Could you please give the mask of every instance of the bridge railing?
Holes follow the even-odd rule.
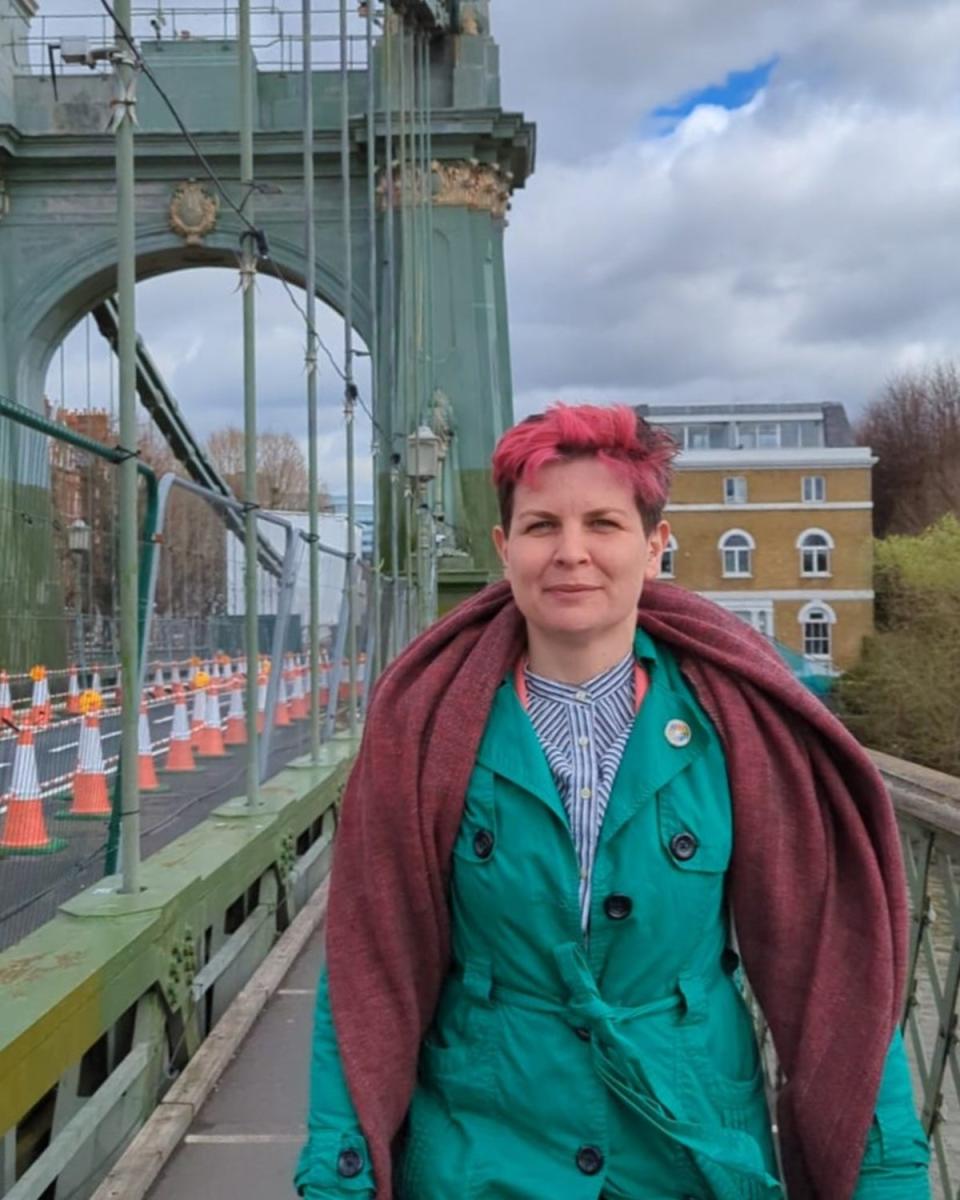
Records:
[[[24,479],[5,482],[0,497],[0,534],[7,551],[4,566],[16,579],[20,554],[31,557],[30,578],[42,580],[43,605],[5,585],[0,593],[0,952],[48,920],[66,900],[118,870],[119,798],[118,769],[122,696],[117,654],[115,453],[109,448],[116,435],[103,413],[103,444],[5,401],[0,404],[0,436],[17,436]],[[277,554],[257,559],[260,660],[247,666],[244,649],[244,549],[223,512],[242,514],[242,504],[168,473],[158,484],[144,464],[143,477],[151,482],[142,500],[141,646],[140,855],[146,858],[204,819],[216,806],[246,790],[246,675],[255,678],[260,781],[311,749],[307,518],[257,511],[258,527]],[[317,690],[320,744],[344,727],[350,699],[345,635],[349,584],[344,519],[325,516],[328,542],[318,545],[319,627]],[[370,568],[358,563],[355,611],[361,657],[356,666],[357,706],[361,715],[366,701],[366,670],[379,644],[367,601]],[[410,611],[404,580],[388,585],[381,639],[393,654],[410,639],[410,622],[391,618]],[[281,563],[278,577],[260,564]]]

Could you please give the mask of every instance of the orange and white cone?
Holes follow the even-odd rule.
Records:
[[[224,658],[222,666],[222,679],[227,686],[229,686],[233,677],[233,670],[231,662],[229,658]]]
[[[165,769],[172,772],[190,772],[196,770],[191,742],[192,738],[184,689],[178,682],[174,687],[174,709],[169,752]]]
[[[285,677],[286,671],[280,670],[278,677],[278,685],[274,721],[274,728],[287,727],[291,725],[291,719],[287,697]]]
[[[191,728],[192,742],[194,750],[199,749],[198,738],[205,722],[206,710],[206,691],[210,682],[209,676],[203,671],[198,671],[195,675],[193,680],[194,692],[191,719]]]
[[[243,746],[247,742],[245,718],[243,704],[243,685],[240,679],[236,676],[229,686],[230,690],[230,704],[224,737],[224,746]]]
[[[94,667],[94,668],[89,690],[102,695],[102,690],[101,675],[99,667]]]
[[[261,672],[258,676],[257,703],[257,729],[258,733],[263,734],[265,727],[266,701],[268,681],[268,677],[266,673]]]
[[[78,674],[76,666],[71,666],[69,670],[66,709],[67,715],[74,716],[79,715],[80,711],[80,694],[78,680]]]
[[[166,687],[164,679],[164,673],[162,665],[157,664],[154,675],[153,688],[153,694],[155,699],[160,699],[166,696]]]
[[[11,693],[8,674],[6,671],[0,671],[0,721],[13,723],[13,711]]]
[[[157,778],[146,702],[141,700],[138,728],[138,785],[141,791],[158,791],[160,786]]]
[[[206,691],[206,704],[204,724],[197,736],[196,748],[201,757],[221,757],[226,754],[221,727],[219,684],[212,680]]]
[[[67,845],[63,840],[50,838],[47,829],[37,768],[33,729],[24,726],[19,735],[14,755],[12,789],[6,799],[7,807],[3,830],[0,836],[0,854],[18,854],[35,855],[55,852]]]
[[[78,751],[78,762],[73,781],[73,800],[69,811],[64,815],[69,817],[102,818],[109,817],[111,810],[107,791],[106,776],[102,748],[99,711],[102,706],[102,698],[97,693],[85,692],[81,697],[81,707],[84,714],[81,721]]]
[[[50,700],[49,685],[46,670],[43,666],[38,665],[31,669],[30,675],[33,682],[31,705],[29,720],[30,724],[36,728],[46,727],[50,723],[52,714],[52,706]]]
[[[308,715],[308,708],[303,689],[302,671],[300,665],[295,661],[290,670],[290,699],[288,705],[291,720],[297,721],[305,719]]]

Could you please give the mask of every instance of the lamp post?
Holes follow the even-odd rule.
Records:
[[[406,472],[417,507],[417,571],[419,628],[421,632],[435,620],[437,615],[436,560],[437,549],[433,533],[433,519],[427,497],[428,484],[437,477],[440,468],[441,440],[429,426],[423,424],[407,438],[407,451]]]
[[[81,518],[77,518],[68,527],[68,547],[75,563],[75,650],[78,654],[81,673],[85,677],[86,670],[82,612],[82,603],[85,559],[90,555],[92,535],[91,527]]]

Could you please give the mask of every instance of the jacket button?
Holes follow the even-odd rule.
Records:
[[[591,1033],[589,1029],[585,1027],[575,1027],[574,1032],[579,1039],[586,1042],[591,1040]]]
[[[622,920],[629,916],[632,911],[633,905],[632,901],[628,896],[614,893],[608,896],[604,902],[604,911],[607,917],[612,920]]]
[[[494,845],[494,839],[493,835],[489,830],[481,829],[474,835],[473,844],[474,851],[478,858],[483,859],[489,858],[493,851]]]
[[[670,845],[671,854],[679,861],[685,862],[693,858],[697,852],[699,844],[695,836],[688,832],[682,832],[671,838]]]
[[[576,1164],[579,1170],[586,1175],[595,1175],[603,1169],[604,1159],[600,1150],[592,1146],[585,1146],[580,1148],[576,1156]]]
[[[358,1175],[363,1169],[363,1156],[355,1149],[347,1149],[340,1153],[337,1160],[337,1173],[344,1178],[352,1178]]]

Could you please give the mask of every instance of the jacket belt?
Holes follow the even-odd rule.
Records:
[[[783,1185],[768,1172],[759,1143],[744,1131],[724,1127],[720,1140],[715,1129],[679,1118],[658,1099],[634,1042],[621,1032],[621,1024],[652,1015],[686,1008],[687,1000],[682,991],[638,1006],[610,1005],[602,998],[581,947],[572,941],[554,948],[554,957],[569,995],[567,1001],[494,984],[489,963],[469,961],[460,972],[466,993],[479,1001],[558,1015],[574,1026],[590,1028],[592,1066],[607,1088],[649,1128],[690,1152],[718,1200],[744,1200],[744,1181],[750,1180],[750,1200],[783,1200]]]

